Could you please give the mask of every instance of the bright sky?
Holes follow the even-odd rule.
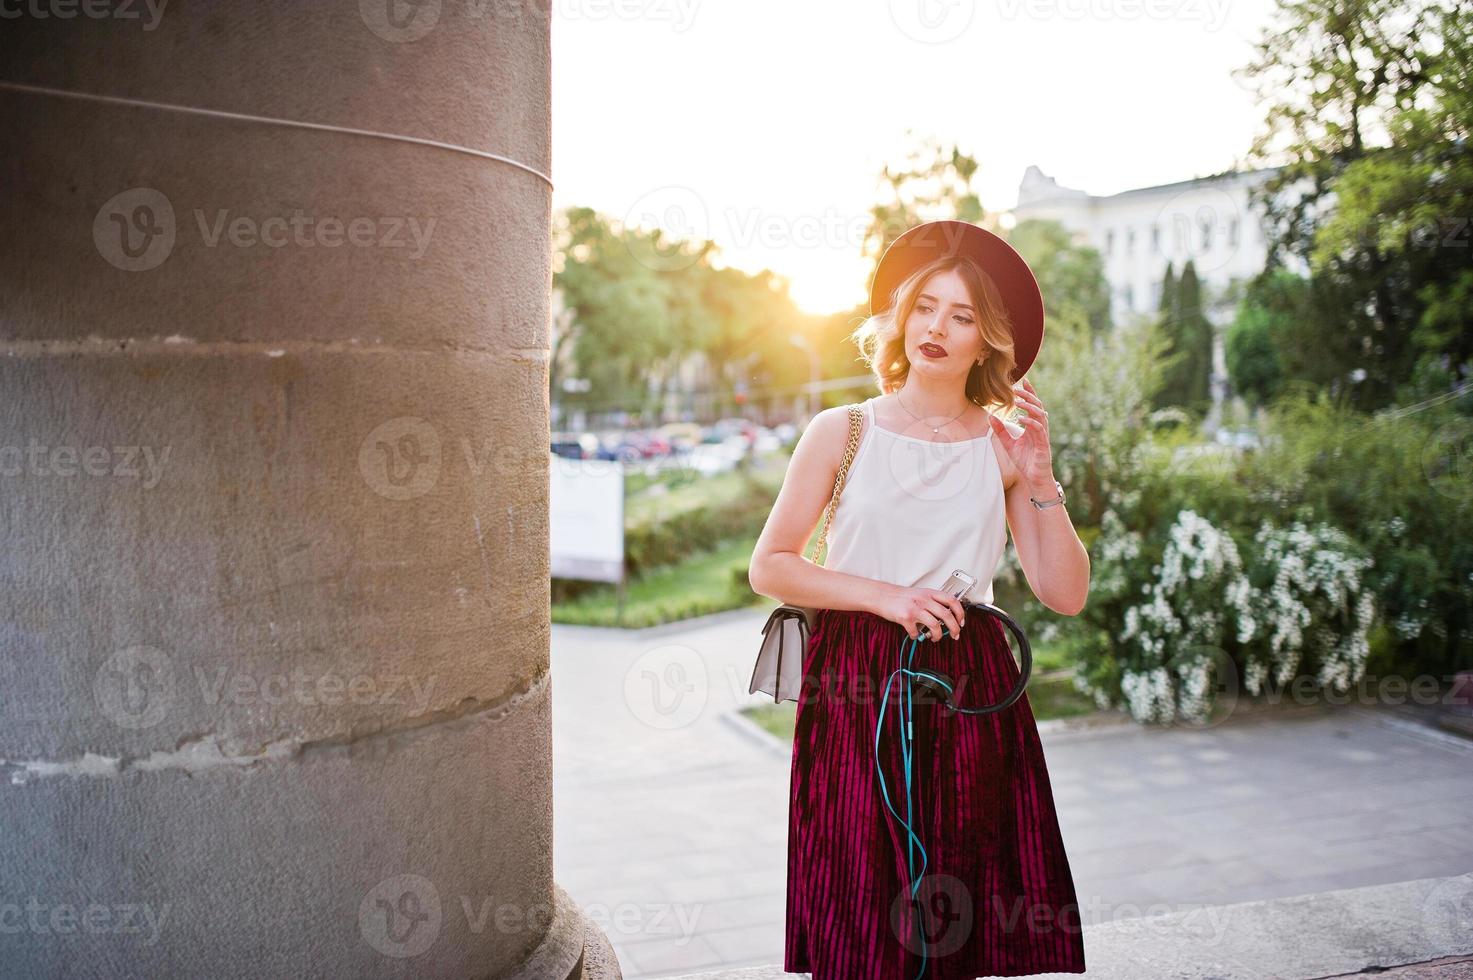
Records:
[[[553,0],[553,207],[588,206],[614,218],[713,239],[722,247],[716,262],[752,271],[765,267],[789,278],[798,304],[812,313],[834,312],[862,299],[867,268],[858,251],[868,208],[877,200],[879,171],[887,163],[901,163],[910,145],[905,130],[957,143],[980,162],[976,185],[988,211],[1014,206],[1018,183],[1030,163],[1067,186],[1100,194],[1180,180],[1240,165],[1263,116],[1247,86],[1228,73],[1252,58],[1251,43],[1271,18],[1272,0],[854,0]]]

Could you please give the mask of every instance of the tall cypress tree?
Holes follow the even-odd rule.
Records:
[[[1158,321],[1163,327],[1173,319],[1177,290],[1176,280],[1173,263],[1168,261],[1163,280],[1158,307]]]
[[[1190,327],[1190,347],[1192,368],[1188,376],[1188,405],[1203,415],[1210,408],[1213,335],[1213,327],[1207,315],[1205,300],[1205,289],[1197,277],[1194,266],[1189,261],[1183,275],[1185,281],[1187,271],[1191,272],[1191,301],[1188,305],[1186,289],[1180,290],[1182,308]]]
[[[1180,289],[1172,261],[1168,261],[1163,280],[1158,305],[1156,328],[1168,343],[1162,353],[1164,362],[1161,384],[1152,399],[1152,408],[1160,408],[1177,403],[1174,391],[1175,366],[1181,359],[1177,353],[1182,346],[1179,338],[1181,321],[1178,310]]]
[[[1157,406],[1176,405],[1200,415],[1208,410],[1210,397],[1209,379],[1211,368],[1212,342],[1212,328],[1203,308],[1201,283],[1189,258],[1175,287],[1168,313],[1164,313],[1164,330],[1171,343],[1166,355],[1172,360],[1164,372],[1163,385],[1157,397]]]

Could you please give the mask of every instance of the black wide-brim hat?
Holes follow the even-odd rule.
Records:
[[[880,260],[870,290],[870,312],[874,315],[890,309],[895,289],[913,272],[937,258],[960,255],[972,258],[996,283],[1011,321],[1016,362],[1011,379],[1015,383],[1024,376],[1040,351],[1044,329],[1044,311],[1042,295],[1033,272],[1016,250],[1000,237],[972,223],[958,220],[941,220],[920,224],[906,231],[887,247]]]

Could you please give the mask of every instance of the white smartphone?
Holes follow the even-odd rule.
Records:
[[[976,579],[963,570],[955,568],[941,590],[951,594],[963,601],[976,584]]]
[[[947,592],[963,602],[976,583],[975,577],[960,569],[955,569],[942,587],[942,591]],[[919,629],[920,636],[929,637],[929,628],[923,625]]]

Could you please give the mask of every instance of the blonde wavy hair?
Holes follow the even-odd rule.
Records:
[[[1016,363],[1011,320],[995,282],[975,261],[965,256],[945,256],[922,266],[897,286],[889,310],[866,318],[850,335],[866,364],[875,376],[882,393],[892,393],[904,385],[911,365],[905,353],[903,325],[917,302],[925,284],[936,274],[955,270],[963,281],[978,313],[977,324],[984,349],[992,350],[981,365],[973,364],[965,383],[965,394],[968,400],[988,411],[994,405],[1010,412],[1016,403],[1010,375]]]

